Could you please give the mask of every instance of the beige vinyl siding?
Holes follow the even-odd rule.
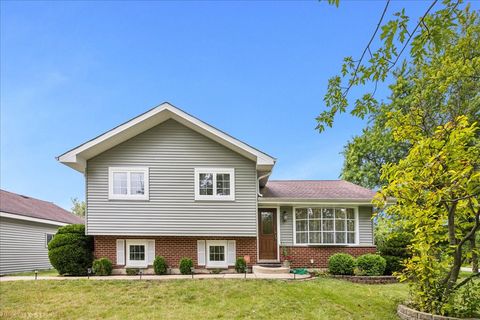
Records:
[[[359,215],[359,245],[364,246],[369,246],[373,245],[373,226],[371,218],[372,216],[372,206],[360,206],[358,211]],[[286,245],[293,245],[294,243],[293,236],[294,238],[293,213],[293,207],[287,206],[281,206],[280,209],[281,216],[280,217],[280,234],[281,244]],[[283,222],[282,216],[284,211],[288,212],[287,213],[287,221]]]
[[[370,206],[360,206],[358,211],[359,213],[359,245],[374,245],[373,236],[373,223],[372,218],[373,208]]]
[[[94,235],[183,235],[256,236],[256,167],[254,162],[190,129],[173,120],[169,120],[107,151],[88,161],[87,166],[87,234]],[[149,168],[149,201],[108,200],[108,166],[141,166]],[[197,167],[235,168],[235,201],[194,201],[194,169]]]
[[[46,224],[8,218],[0,217],[0,274],[14,273],[27,271],[48,269],[52,268],[48,256],[48,250],[46,247],[46,233],[56,234],[58,227]]]
[[[292,212],[293,208],[288,206],[286,207],[280,207],[280,240],[282,245],[293,245],[294,241],[293,240],[293,216]],[[283,213],[286,212],[286,218],[287,218],[285,222],[283,220]]]

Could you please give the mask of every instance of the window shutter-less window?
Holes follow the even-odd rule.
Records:
[[[147,243],[147,251],[148,255],[147,260],[148,265],[153,265],[153,264],[155,257],[155,240],[148,240]]]
[[[125,265],[125,240],[121,239],[117,239],[116,242],[116,264],[119,265]]]
[[[235,265],[236,255],[236,241],[234,240],[228,240],[227,251],[227,264],[230,265]]]
[[[197,257],[198,265],[203,266],[206,264],[205,257],[206,259],[206,245],[205,240],[197,240]]]

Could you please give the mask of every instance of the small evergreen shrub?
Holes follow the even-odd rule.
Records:
[[[48,254],[50,262],[55,269],[62,275],[72,275],[76,276],[83,275],[87,275],[87,269],[92,267],[93,255],[93,237],[85,235],[85,226],[81,224],[73,224],[59,228],[54,238],[48,243]]]
[[[157,256],[154,261],[153,265],[155,274],[159,275],[163,275],[167,273],[167,270],[168,266],[165,259],[161,256]]]
[[[112,263],[109,259],[105,258],[102,258],[94,260],[92,268],[95,275],[102,276],[107,276],[112,274]]]
[[[180,261],[180,270],[181,274],[187,275],[192,274],[192,272],[191,268],[193,268],[193,263],[192,259],[188,258],[182,258]]]
[[[331,256],[328,260],[328,268],[330,273],[334,275],[353,275],[355,265],[355,261],[354,257],[348,254],[342,253],[338,253]]]
[[[242,257],[238,257],[236,260],[235,265],[235,269],[237,273],[245,273],[247,269],[247,265],[245,259]]]
[[[140,270],[139,268],[126,268],[126,271],[127,275],[133,276],[134,275],[138,275]]]
[[[386,260],[379,255],[375,254],[365,254],[360,256],[356,259],[356,263],[355,274],[361,276],[379,276],[383,275],[386,267]]]
[[[395,256],[383,255],[385,256],[381,256],[385,259],[386,263],[386,267],[384,273],[384,275],[391,275],[396,272],[401,272],[404,268],[402,264],[403,258]]]

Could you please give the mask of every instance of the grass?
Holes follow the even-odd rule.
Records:
[[[47,269],[45,270],[38,270],[38,276],[57,276],[59,275],[56,269]],[[7,276],[34,276],[36,272],[32,271],[27,271],[29,272],[24,272],[12,274],[8,274]]]
[[[196,280],[146,281],[107,281],[78,280],[60,281],[55,280],[3,282],[0,286],[0,319],[25,319],[29,318],[42,319],[60,318],[111,319],[148,319],[152,318],[173,319],[348,319],[396,319],[396,305],[407,297],[407,287],[403,284],[373,285],[355,284],[337,279],[319,278],[311,281],[289,282],[274,280],[232,280],[218,279]]]

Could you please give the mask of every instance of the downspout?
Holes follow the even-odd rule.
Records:
[[[259,177],[258,176],[257,183],[258,181],[257,186],[257,194],[259,197],[263,197],[263,196],[260,192],[260,186],[259,184],[261,179],[265,178],[271,175],[271,172],[270,172],[267,174],[263,175]]]

